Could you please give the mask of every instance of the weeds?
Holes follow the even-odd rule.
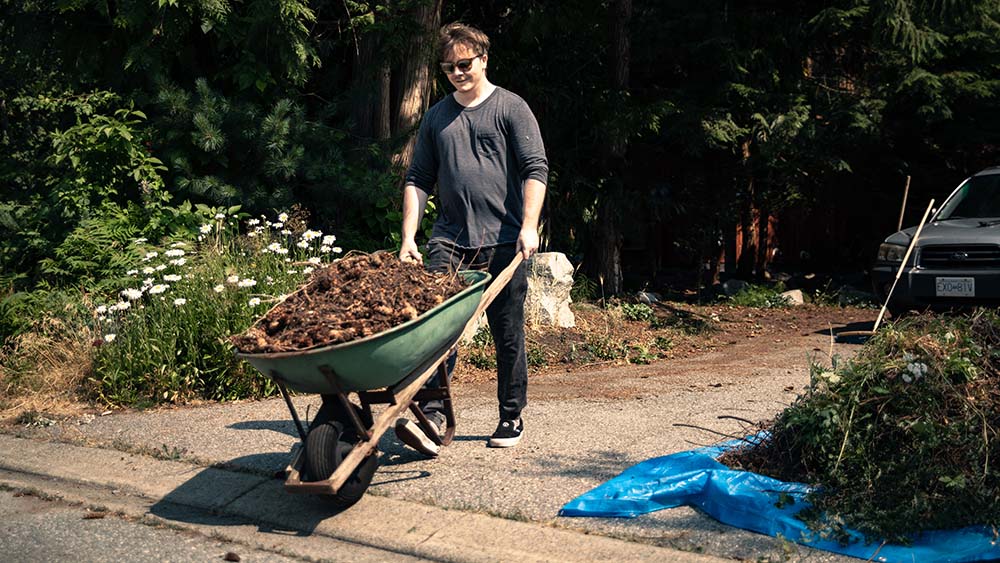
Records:
[[[649,305],[640,303],[638,304],[622,303],[620,307],[623,315],[626,320],[640,322],[652,322],[655,317],[653,309]]]
[[[979,311],[970,316],[953,318],[928,316],[911,317],[882,329],[851,362],[838,362],[828,368],[813,366],[811,383],[806,393],[776,418],[767,441],[734,455],[735,465],[780,478],[819,485],[811,497],[815,510],[800,514],[811,526],[836,539],[845,540],[844,526],[857,529],[870,538],[883,538],[892,542],[906,542],[910,534],[924,530],[960,527],[970,525],[1000,526],[1000,471],[995,460],[1000,459],[1000,317],[997,311]]]
[[[779,283],[774,286],[755,285],[751,284],[741,289],[734,295],[726,298],[732,305],[759,308],[778,308],[790,306],[790,302],[787,297],[781,295],[784,290],[784,285]]]

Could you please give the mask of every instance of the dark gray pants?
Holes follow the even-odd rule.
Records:
[[[527,264],[521,263],[510,281],[486,310],[489,326],[496,348],[499,413],[500,420],[516,420],[527,403],[527,364],[524,329],[524,303],[527,290]],[[448,241],[437,239],[431,241],[428,248],[428,269],[435,272],[461,270],[466,269],[488,271],[494,278],[509,265],[516,254],[516,244],[472,249],[466,249],[454,246]],[[436,417],[443,407],[441,401],[429,401],[420,405],[423,412]],[[454,354],[447,361],[447,370],[449,381],[457,358]],[[428,387],[440,386],[439,376],[435,375],[428,383]]]

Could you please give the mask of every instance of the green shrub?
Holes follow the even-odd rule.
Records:
[[[817,528],[829,528],[831,522],[842,522],[871,537],[898,542],[917,531],[977,525],[1000,526],[1000,469],[995,461],[1000,458],[1000,396],[1000,317],[996,311],[980,311],[969,317],[913,317],[883,328],[851,362],[835,362],[831,369],[814,366],[809,390],[775,420],[765,443],[737,454],[737,465],[788,480],[801,481],[819,486],[811,496],[815,511],[801,515]]]
[[[774,286],[757,285],[749,284],[734,295],[727,298],[732,305],[757,308],[780,308],[789,306],[791,302],[785,297],[780,294],[785,291],[783,284],[780,283]]]
[[[597,283],[578,271],[575,275],[573,285],[571,289],[570,296],[573,301],[578,303],[592,301],[598,296],[599,287]]]
[[[272,382],[235,357],[226,337],[241,332],[285,294],[295,289],[322,260],[328,260],[341,249],[333,247],[334,237],[304,228],[302,221],[282,214],[276,222],[256,218],[245,221],[250,231],[238,236],[237,218],[221,213],[203,225],[196,240],[175,242],[160,248],[137,241],[144,251],[142,267],[128,271],[132,283],[120,291],[114,300],[94,308],[94,322],[102,343],[94,357],[93,396],[110,404],[142,405],[166,401],[181,402],[196,398],[220,400],[265,396],[275,391]]]
[[[641,303],[634,304],[628,303],[623,303],[620,306],[624,318],[631,321],[644,322],[652,322],[655,317],[653,309],[649,305]]]

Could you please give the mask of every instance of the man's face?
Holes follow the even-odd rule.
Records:
[[[475,91],[483,82],[485,74],[487,55],[481,55],[464,44],[455,44],[441,62],[449,63],[450,72],[445,71],[449,80],[458,92],[467,93]],[[461,69],[465,64],[470,64],[466,70]]]

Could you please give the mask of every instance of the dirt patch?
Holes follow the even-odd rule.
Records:
[[[716,304],[691,304],[675,302],[660,302],[652,305],[653,317],[639,320],[627,319],[626,310],[619,306],[603,307],[587,304],[572,304],[577,326],[572,328],[528,328],[526,334],[530,376],[534,377],[615,367],[620,370],[641,370],[648,364],[688,358],[714,352],[723,352],[718,357],[719,366],[733,361],[728,352],[738,350],[746,362],[753,363],[754,357],[779,347],[800,346],[803,337],[827,336],[839,330],[869,328],[879,312],[870,308],[823,306],[809,304],[795,307],[764,309]],[[455,382],[477,384],[495,379],[494,347],[483,328],[475,340],[461,347]],[[826,348],[816,353],[828,354],[830,349]]]
[[[233,337],[230,341],[241,351],[251,353],[299,351],[315,347],[345,342],[379,333],[411,320],[440,304],[466,287],[465,279],[459,275],[431,273],[418,264],[405,263],[386,252],[345,258],[315,272],[309,282],[272,309],[259,321],[244,333]]]

